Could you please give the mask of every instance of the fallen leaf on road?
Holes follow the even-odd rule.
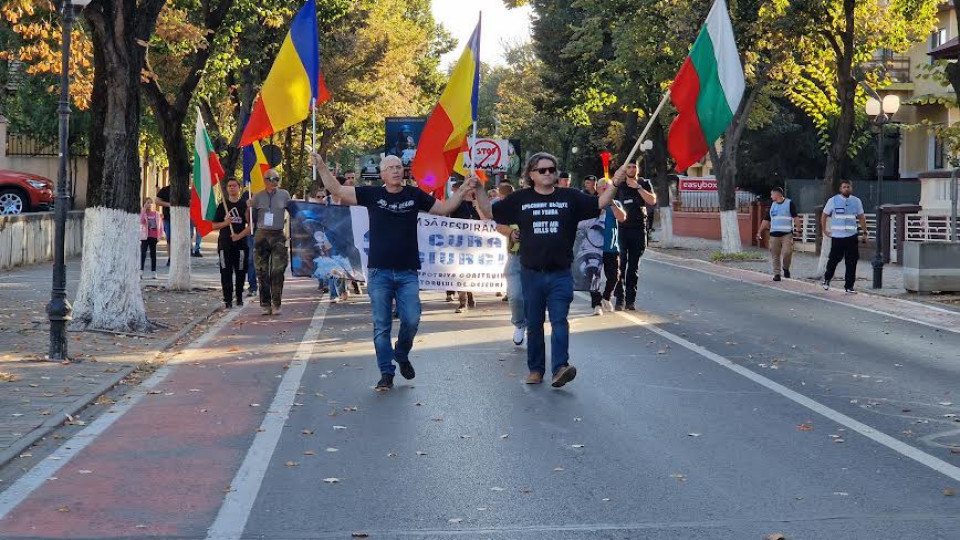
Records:
[[[258,403],[252,403],[251,402],[250,407],[260,407],[260,404]]]
[[[937,403],[942,406],[949,406],[953,405],[953,403],[948,401],[944,401]]]
[[[765,540],[786,540],[785,534],[781,533],[771,533],[773,534],[769,534],[764,537]]]
[[[509,436],[509,434],[503,434],[499,437],[502,439],[507,439]]]
[[[392,452],[390,454],[389,452],[387,456],[391,458],[397,457],[397,454]]]
[[[505,491],[505,488],[499,487],[493,487],[489,489],[492,491],[499,492]]]
[[[316,455],[316,452],[309,450],[303,452],[303,455],[309,456],[313,456]]]
[[[602,502],[608,502],[612,499],[608,498],[603,498],[602,500],[601,498]]]
[[[584,448],[586,446],[583,444],[574,444],[570,446],[573,448],[578,449]]]
[[[369,538],[369,534],[364,532],[355,532],[350,536],[353,538]]]
[[[346,426],[336,425],[332,427],[335,430],[346,430],[347,428]]]
[[[430,419],[434,422],[443,422],[443,419],[440,417],[434,417],[436,418],[432,418]]]
[[[304,429],[300,432],[304,435],[312,435],[314,434],[314,430],[310,429]]]
[[[812,425],[808,424],[801,424],[797,426],[797,430],[806,432],[807,431],[811,431],[814,429]]]
[[[324,481],[323,482],[331,484],[335,484],[340,482],[340,478],[326,478],[322,480]]]
[[[519,490],[521,494],[528,494],[532,492],[532,489],[528,487],[524,487]]]
[[[459,437],[462,439],[469,439],[473,437],[470,435],[460,435]]]
[[[661,354],[659,355],[665,354],[668,352],[668,348],[665,347],[660,349],[657,352],[657,354]]]
[[[563,467],[558,467],[560,466],[553,468],[553,471],[557,472],[561,472],[565,470]]]
[[[573,421],[576,422],[582,422],[582,417],[574,417]]]
[[[462,518],[453,518],[448,520],[448,523],[453,524],[458,524],[462,522],[463,521]]]
[[[698,437],[702,434],[696,433],[688,433],[688,436],[691,437]]]
[[[951,489],[943,489],[942,492],[944,496],[953,496],[956,494],[955,490]]]
[[[951,454],[960,455],[960,449],[956,448],[950,450]]]
[[[329,447],[324,450],[329,453],[333,453],[338,452],[338,450],[337,448]]]
[[[417,406],[422,406],[422,402],[416,402],[412,405]]]
[[[422,451],[416,451],[416,455],[420,456],[424,456],[428,454],[427,453]]]
[[[674,473],[669,476],[672,478],[674,478],[681,482],[686,480],[686,476],[682,474],[678,473]]]
[[[90,470],[80,470],[79,469],[78,474],[90,474],[93,472]]]
[[[299,465],[299,463],[291,460],[292,461],[286,461],[285,464],[286,467],[295,467]]]
[[[357,406],[353,406],[349,407],[344,407],[343,410],[347,412],[355,412],[359,409],[358,408]]]
[[[66,513],[70,512],[70,511],[69,507],[65,506],[61,506],[57,508],[58,513],[59,512]]]

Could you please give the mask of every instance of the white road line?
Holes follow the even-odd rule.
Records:
[[[180,362],[173,358],[139,386],[60,447],[22,476],[6,490],[0,494],[0,521],[4,518],[34,491],[66,465],[78,454],[138,403],[147,393],[159,384],[174,370],[174,366]],[[231,322],[240,314],[241,310],[234,310],[225,315],[213,325],[199,338],[186,347],[185,350],[196,349],[204,346],[223,328]]]
[[[214,522],[208,530],[207,539],[239,539],[242,534],[287,420],[309,360],[312,354],[323,325],[325,314],[329,306],[329,302],[319,302],[309,328],[305,334],[292,361],[283,376],[277,392],[244,460],[230,485],[231,489],[226,496]]]
[[[854,419],[733,362],[726,358],[690,341],[625,312],[615,312],[620,316],[658,335],[746,378],[796,403],[870,439],[900,454],[932,469],[956,481],[960,481],[960,467],[955,466],[896,439]],[[576,293],[583,298],[590,298],[585,293]]]
[[[951,328],[938,326],[934,323],[920,320],[855,304],[798,291],[791,290],[761,283],[754,282],[739,278],[716,273],[709,270],[694,268],[658,259],[651,258],[647,260],[655,263],[705,274],[710,276],[773,290],[778,292],[791,294],[860,310],[883,316],[921,325],[947,332],[960,334],[960,329]],[[888,300],[960,317],[960,313],[951,310],[895,298],[884,298]]]

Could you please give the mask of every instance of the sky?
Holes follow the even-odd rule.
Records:
[[[457,60],[476,25],[479,13],[483,12],[483,20],[480,50],[481,62],[490,65],[504,63],[503,57],[504,45],[530,41],[530,15],[533,11],[529,5],[512,10],[505,7],[502,0],[432,0],[432,10],[434,17],[459,41],[454,50],[443,57],[441,66],[445,68]]]

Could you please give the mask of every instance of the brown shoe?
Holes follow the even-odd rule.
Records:
[[[539,372],[530,372],[525,381],[526,384],[541,384],[543,380],[543,374]]]
[[[563,386],[571,381],[576,377],[577,371],[575,367],[571,365],[565,365],[553,376],[552,387],[558,388]]]

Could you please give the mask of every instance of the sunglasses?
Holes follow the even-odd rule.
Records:
[[[265,180],[272,182],[279,182],[280,180],[281,179],[277,176],[267,176],[269,177],[265,177]]]
[[[540,175],[553,174],[557,172],[557,168],[555,167],[547,167],[543,168],[539,168],[533,169],[535,171],[539,173]]]

